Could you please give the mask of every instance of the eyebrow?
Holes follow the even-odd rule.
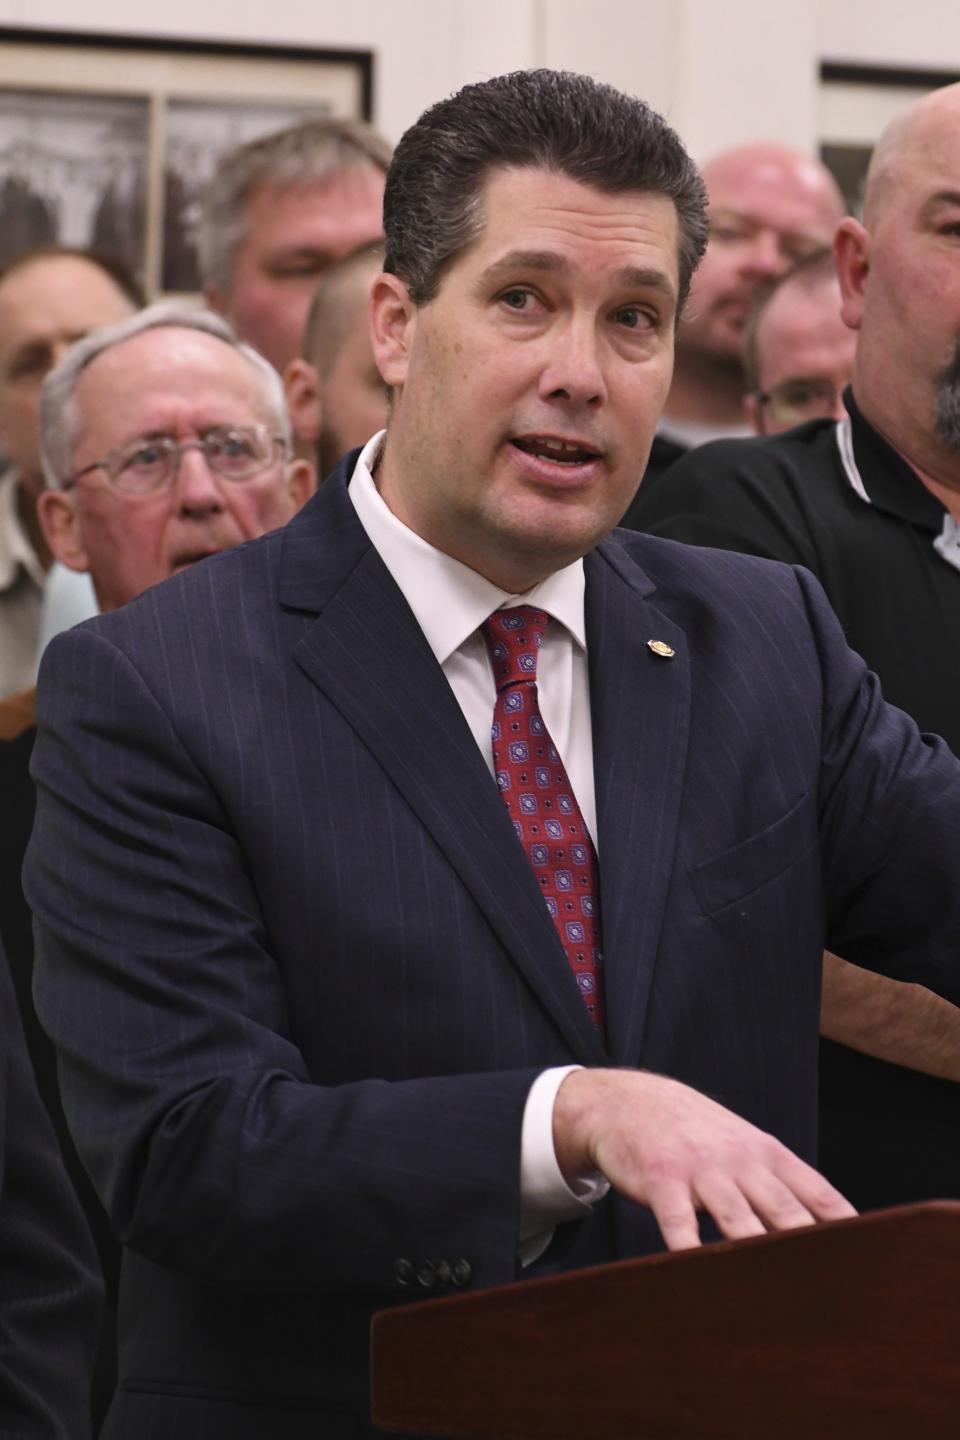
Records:
[[[939,204],[948,205],[960,206],[960,191],[954,190],[943,190],[929,197],[926,203],[926,208],[932,208]]]
[[[551,274],[566,275],[570,273],[571,267],[567,259],[553,251],[534,251],[518,250],[510,252],[496,261],[483,272],[482,281],[488,284],[508,279],[518,270],[537,271]],[[623,266],[613,277],[618,284],[627,287],[652,288],[659,290],[672,298],[676,292],[670,277],[662,269],[631,266]]]
[[[265,252],[265,263],[269,264],[294,260],[314,261],[318,259],[326,263],[333,261],[333,255],[331,249],[316,245],[306,245],[302,244],[284,245],[280,244],[274,249]]]

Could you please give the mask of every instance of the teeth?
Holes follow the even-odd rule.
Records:
[[[582,449],[581,445],[552,438],[538,438],[535,443],[548,449],[560,452],[565,451],[577,453]]]

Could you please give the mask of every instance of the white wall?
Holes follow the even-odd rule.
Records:
[[[462,3],[458,0],[297,0],[164,0],[164,6],[135,11],[126,0],[0,0],[0,23],[39,29],[65,29],[256,43],[371,49],[375,52],[375,119],[394,141],[428,104],[468,81],[531,64],[536,6],[531,0],[484,0],[480,3]]]
[[[668,114],[699,159],[731,143],[764,136],[812,147],[817,127],[817,68],[821,58],[960,70],[960,6],[952,0],[675,0],[359,0],[166,0],[161,9],[137,13],[123,0],[0,0],[0,24],[192,38],[374,49],[376,53],[376,121],[394,140],[429,102],[469,81],[513,68],[541,64],[581,69],[641,95]]]

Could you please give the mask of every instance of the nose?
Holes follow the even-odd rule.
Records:
[[[743,254],[742,268],[749,273],[763,280],[777,279],[789,266],[789,261],[781,249],[780,238],[774,230],[767,228],[759,228],[751,238]]]
[[[223,498],[218,479],[208,464],[199,445],[187,444],[182,448],[176,480],[177,508],[182,517],[205,516],[223,510]]]
[[[541,374],[540,393],[543,398],[569,402],[576,406],[598,407],[605,402],[607,390],[600,339],[592,317],[577,318],[573,316],[566,325],[553,327],[545,338],[546,356]]]

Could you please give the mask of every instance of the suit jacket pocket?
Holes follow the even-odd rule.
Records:
[[[794,865],[817,840],[816,814],[809,794],[805,794],[787,812],[765,828],[718,855],[691,868],[690,878],[703,913],[709,915],[746,898]]]

